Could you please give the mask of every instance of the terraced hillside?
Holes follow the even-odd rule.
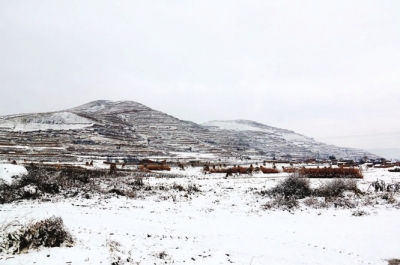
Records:
[[[212,121],[202,124],[212,132],[222,134],[226,136],[222,138],[216,138],[218,145],[225,149],[231,150],[237,147],[238,142],[246,148],[240,151],[245,154],[251,155],[260,153],[268,157],[283,157],[287,159],[319,158],[323,159],[333,155],[338,158],[345,158],[356,159],[365,156],[376,157],[361,150],[339,147],[318,142],[313,139],[286,129],[282,129],[247,120],[233,120],[229,121]]]
[[[91,102],[81,106],[57,112],[12,115],[0,117],[0,159],[6,158],[53,161],[58,160],[75,160],[79,157],[91,157],[96,158],[119,157],[173,156],[176,152],[211,154],[222,157],[231,156],[249,156],[306,158],[315,157],[323,158],[332,155],[344,158],[357,158],[365,155],[374,156],[363,151],[336,147],[317,142],[312,139],[287,130],[276,128],[250,121],[215,121],[201,125],[191,122],[181,120],[136,102],[128,101],[121,101],[117,102],[102,100]]]

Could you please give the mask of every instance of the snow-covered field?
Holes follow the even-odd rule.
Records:
[[[16,219],[22,223],[32,220],[41,220],[54,215],[62,217],[67,228],[75,238],[76,244],[71,248],[53,248],[32,250],[25,254],[11,255],[0,254],[0,264],[109,264],[121,257],[120,264],[298,264],[387,264],[389,259],[400,258],[400,210],[397,203],[388,204],[375,197],[373,205],[358,205],[356,209],[338,209],[334,207],[315,209],[301,205],[296,211],[266,210],[261,206],[269,199],[257,192],[274,186],[287,175],[283,173],[271,175],[255,174],[251,177],[245,176],[224,179],[222,175],[203,175],[198,168],[190,168],[185,172],[174,168],[172,173],[187,174],[186,178],[149,178],[144,180],[145,185],[151,186],[180,184],[185,187],[191,184],[197,184],[201,191],[192,193],[171,189],[151,193],[131,199],[123,196],[111,195],[104,197],[92,196],[89,200],[82,197],[66,198],[55,198],[50,201],[33,200],[0,205],[0,224],[5,224]],[[359,181],[360,190],[367,191],[369,183],[379,178],[388,183],[400,181],[400,173],[390,173],[384,169],[371,169],[364,172],[365,178]],[[356,210],[363,210],[370,214],[356,217],[351,214]],[[317,186],[325,180],[312,180],[312,185]],[[396,199],[400,202],[400,196],[396,195]]]

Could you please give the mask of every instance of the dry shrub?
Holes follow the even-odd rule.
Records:
[[[311,189],[309,180],[300,176],[296,174],[292,174],[294,175],[289,176],[275,187],[267,191],[266,193],[271,196],[276,196],[280,195],[286,198],[302,199],[311,195],[312,193],[312,189]]]
[[[278,195],[272,200],[262,205],[262,208],[266,210],[275,209],[289,210],[289,211],[294,209],[298,207],[299,205],[297,200],[293,197],[286,198],[282,196]]]
[[[356,208],[358,204],[357,202],[348,198],[336,198],[333,200],[333,204],[335,208],[340,208],[349,209]]]
[[[131,183],[132,185],[141,187],[144,186],[143,178],[141,177],[136,177],[134,181]]]
[[[170,171],[171,169],[168,165],[164,164],[150,164],[148,165],[139,165],[138,168],[140,170],[149,170],[164,171],[162,170]]]
[[[221,173],[225,174],[229,172],[230,173],[237,173],[235,172],[231,172],[233,168],[215,168],[217,169],[212,168],[207,172],[212,173]]]
[[[4,183],[0,185],[0,204],[8,203],[22,199],[33,199],[41,197],[44,194],[52,194],[52,195],[61,193],[63,191],[74,190],[88,191],[86,190],[94,191],[98,190],[92,178],[100,177],[105,172],[101,171],[75,168],[71,167],[60,168],[53,166],[39,166],[32,164],[26,167],[28,173],[10,185]]]
[[[298,171],[300,169],[296,168],[288,168],[284,167],[283,170],[283,172],[288,173],[294,173]]]
[[[398,201],[394,198],[394,194],[391,192],[386,192],[388,193],[384,193],[381,197],[383,199],[387,201],[388,203],[393,204],[397,202]]]
[[[73,180],[78,180],[84,183],[88,183],[89,179],[92,178],[96,178],[107,177],[107,170],[97,169],[89,169],[70,166],[63,166],[61,169],[60,176],[62,177],[66,177]]]
[[[303,204],[308,207],[315,208],[313,209],[329,208],[332,204],[332,202],[330,202],[324,199],[325,200],[321,200],[315,197],[309,197],[303,200]]]
[[[309,197],[303,200],[305,201],[303,201],[304,205],[305,205],[309,207],[314,207],[314,206],[319,204],[319,200],[317,198],[313,197]]]
[[[164,251],[157,253],[154,254],[155,258],[156,257],[159,259],[166,259],[169,255]]]
[[[342,196],[344,191],[352,191],[358,194],[359,193],[363,193],[358,189],[357,185],[357,181],[352,179],[335,179],[325,183],[320,187],[314,190],[314,194],[315,196],[324,197],[335,197]]]
[[[195,184],[189,184],[187,188],[188,193],[198,192],[202,192],[201,191],[197,185]]]
[[[53,217],[37,222],[33,222],[20,229],[13,232],[2,235],[0,246],[0,252],[10,253],[13,254],[20,253],[32,249],[36,249],[40,247],[56,247],[65,246],[70,247],[73,245],[74,241],[70,233],[66,230],[61,217]]]
[[[188,186],[186,187],[180,184],[174,183],[171,188],[175,190],[181,191],[185,191],[189,193],[200,192],[202,192],[196,184],[188,184]],[[166,187],[159,186],[160,191],[161,190],[166,189],[164,190],[168,190],[168,188]]]
[[[374,206],[378,204],[379,204],[378,198],[379,200],[381,196],[372,194],[367,194],[367,196],[365,196],[362,198],[361,205],[366,206]]]
[[[315,208],[313,209],[327,208],[331,205],[325,201],[326,200],[322,201],[315,197],[309,197],[303,200],[303,204],[308,207]]]
[[[304,177],[311,178],[361,178],[362,180],[363,176],[361,170],[357,168],[302,168],[297,172]]]
[[[391,259],[389,260],[388,261],[388,265],[400,265],[400,259]]]
[[[266,168],[261,166],[260,169],[261,172],[265,174],[269,174],[278,173],[280,172],[276,169],[272,168]]]
[[[186,191],[186,189],[183,185],[175,183],[174,183],[172,187],[172,189],[174,189],[180,191]]]
[[[224,168],[218,168],[204,169],[203,171],[209,172],[210,174],[213,173],[221,173],[229,175],[236,174],[251,174],[254,170],[254,168],[252,167],[245,167],[237,166],[239,167],[234,166],[236,167]]]
[[[138,263],[134,263],[133,259],[131,257],[131,252],[126,250],[121,243],[118,242],[114,240],[107,240],[105,245],[109,248],[111,263],[111,265],[120,265],[125,264],[123,265],[134,264],[140,264]]]
[[[123,189],[114,188],[110,190],[109,189],[108,193],[112,193],[120,196],[125,196],[129,198],[134,198],[136,197],[136,193],[135,192],[131,190]]]
[[[369,213],[363,210],[356,210],[352,212],[352,216],[356,216],[357,217],[362,216],[369,215]]]
[[[129,198],[136,198],[137,196],[136,192],[130,190],[126,190],[125,193],[125,195]]]

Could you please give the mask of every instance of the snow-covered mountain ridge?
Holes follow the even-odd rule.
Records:
[[[0,117],[0,157],[26,157],[45,160],[64,159],[68,158],[72,160],[83,156],[96,157],[159,156],[168,156],[177,152],[208,154],[222,157],[239,156],[252,156],[294,158],[325,158],[331,155],[341,158],[359,158],[363,156],[374,156],[364,151],[327,145],[289,130],[277,128],[251,121],[244,120],[224,121],[211,121],[201,125],[188,121],[184,121],[136,102],[130,101],[115,101],[99,100],[69,109],[56,112],[10,115]]]

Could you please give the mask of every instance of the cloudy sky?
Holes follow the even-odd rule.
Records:
[[[400,147],[400,1],[367,1],[248,1],[206,1],[29,1],[0,1],[0,84],[1,94],[0,115],[20,113],[53,111],[72,107],[99,99],[136,101],[179,118],[200,123],[211,120],[250,119],[273,126],[290,129],[325,142],[345,146],[369,149]]]

